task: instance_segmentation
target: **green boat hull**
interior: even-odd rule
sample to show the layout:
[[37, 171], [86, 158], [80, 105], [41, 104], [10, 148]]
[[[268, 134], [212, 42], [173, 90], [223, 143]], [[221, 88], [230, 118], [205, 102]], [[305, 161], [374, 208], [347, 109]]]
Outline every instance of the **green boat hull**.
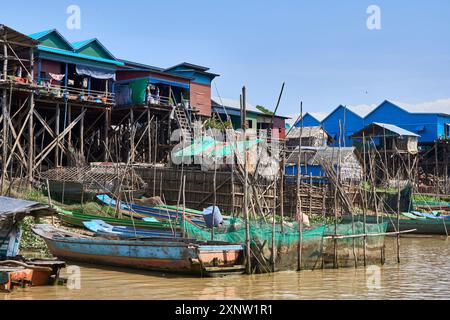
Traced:
[[[419, 219], [415, 220], [401, 217], [400, 222], [400, 231], [417, 230], [411, 233], [413, 234], [432, 235], [445, 235], [450, 232], [450, 221], [444, 220]], [[382, 218], [384, 222], [388, 222], [388, 227], [387, 232], [397, 232], [397, 215], [390, 215], [388, 216], [383, 216], [383, 218], [379, 217], [381, 223]], [[377, 223], [377, 219], [376, 216], [366, 216], [366, 223]], [[347, 215], [342, 217], [342, 223], [352, 223], [352, 215]], [[363, 221], [364, 219], [363, 215], [355, 215], [355, 221]]]
[[68, 211], [64, 210], [58, 210], [58, 215], [61, 221], [66, 224], [71, 226], [84, 228], [83, 222], [86, 222], [94, 220], [101, 220], [109, 224], [114, 226], [118, 226], [135, 227], [140, 229], [163, 230], [170, 230], [173, 228], [179, 229], [178, 226], [163, 222], [149, 222], [141, 220], [133, 219], [121, 219], [112, 217], [96, 215], [73, 212]]

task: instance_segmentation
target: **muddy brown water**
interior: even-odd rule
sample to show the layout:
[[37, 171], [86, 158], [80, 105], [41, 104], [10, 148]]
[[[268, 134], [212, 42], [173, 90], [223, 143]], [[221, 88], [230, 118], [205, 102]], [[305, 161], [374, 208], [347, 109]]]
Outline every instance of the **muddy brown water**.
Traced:
[[135, 299], [140, 300], [169, 299], [197, 299], [208, 300], [249, 299], [256, 300], [267, 299], [271, 300], [280, 299], [450, 299], [450, 241], [439, 237], [426, 237], [424, 238], [401, 238], [401, 264], [396, 264], [395, 239], [391, 238], [387, 239], [386, 264], [381, 268], [370, 266], [368, 268], [306, 271], [302, 272], [284, 272], [273, 274], [246, 276], [232, 276], [221, 278], [199, 278], [144, 272], [129, 269], [107, 268], [84, 265], [80, 267], [81, 276], [80, 289], [70, 289], [65, 286], [18, 289], [11, 294], [0, 294], [0, 300], [29, 299], [90, 299], [94, 300], [115, 299]]

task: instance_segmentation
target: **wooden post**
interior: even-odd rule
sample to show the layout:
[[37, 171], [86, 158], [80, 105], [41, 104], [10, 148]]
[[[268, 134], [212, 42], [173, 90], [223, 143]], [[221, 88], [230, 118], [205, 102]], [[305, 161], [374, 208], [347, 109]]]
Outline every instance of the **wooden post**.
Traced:
[[435, 191], [436, 189], [435, 193], [437, 197], [440, 194], [439, 179], [438, 153], [438, 143], [439, 142], [435, 141], [435, 167]]
[[213, 160], [214, 162], [214, 169], [213, 186], [214, 190], [213, 201], [213, 212], [212, 217], [211, 236], [211, 241], [214, 241], [214, 230], [215, 226], [214, 224], [215, 218], [215, 214], [217, 203], [217, 164], [215, 156]]
[[284, 233], [284, 193], [285, 173], [285, 150], [283, 150], [282, 153], [281, 170], [280, 174], [281, 178], [280, 191], [280, 206], [281, 224], [281, 232]]
[[154, 161], [153, 180], [153, 195], [155, 198], [156, 194], [156, 167], [158, 148], [158, 121], [156, 118], [155, 127], [155, 138], [154, 149], [155, 147]]
[[398, 189], [397, 208], [397, 233], [398, 231], [397, 238], [397, 262], [400, 263], [400, 216], [401, 196], [400, 177], [400, 176], [397, 177], [398, 181]]
[[[34, 92], [32, 91], [29, 96], [29, 110], [30, 114], [29, 121], [29, 144], [28, 165], [28, 169], [29, 187], [31, 188], [33, 181], [33, 177], [34, 169], [33, 171], [34, 161], [34, 109], [35, 105], [34, 98]], [[30, 48], [30, 74], [31, 84], [34, 80], [34, 48]]]
[[6, 160], [8, 156], [8, 143], [9, 145], [8, 138], [8, 124], [9, 114], [7, 108], [7, 93], [6, 89], [3, 89], [2, 102], [3, 125], [2, 135], [3, 143], [2, 150], [3, 148], [2, 159], [2, 172], [0, 190], [0, 194], [3, 194], [3, 188], [4, 182], [6, 178], [7, 173]]
[[60, 159], [60, 146], [59, 148], [60, 142], [59, 138], [60, 132], [60, 107], [58, 103], [56, 106], [56, 110], [55, 129], [55, 134], [57, 137], [57, 143], [55, 149], [55, 167], [59, 167]]
[[[108, 160], [108, 155], [109, 141], [109, 137], [110, 119], [110, 110], [105, 110], [105, 114], [104, 133], [104, 141], [105, 145], [104, 160], [106, 163]], [[132, 149], [132, 152], [134, 152], [134, 149]]]
[[[68, 117], [67, 124], [69, 127], [72, 122], [72, 105], [70, 104], [68, 104], [67, 119]], [[68, 144], [67, 148], [68, 148], [69, 155], [70, 154], [70, 150], [72, 145], [72, 130], [70, 130], [67, 135]], [[106, 154], [106, 151], [105, 152]]]
[[182, 223], [183, 238], [186, 238], [186, 223], [185, 218], [186, 220], [186, 195], [185, 191], [186, 187], [186, 175], [184, 175], [183, 178], [183, 225]]
[[81, 111], [83, 115], [80, 121], [80, 151], [83, 158], [85, 158], [84, 149], [84, 133], [85, 115], [85, 107], [83, 106], [81, 110]]
[[299, 239], [297, 249], [297, 270], [301, 272], [302, 266], [302, 257], [303, 235], [303, 215], [302, 208], [301, 191], [300, 186], [301, 188], [301, 155], [302, 147], [303, 121], [303, 102], [301, 102], [300, 107], [301, 126], [300, 131], [298, 152], [297, 173], [297, 210], [296, 208], [297, 214], [298, 229], [299, 235]]
[[[245, 228], [246, 240], [245, 238], [246, 250], [246, 270], [247, 274], [251, 274], [251, 258], [250, 235], [250, 227], [248, 207], [248, 182], [249, 174], [248, 170], [247, 151], [244, 147], [244, 210]], [[241, 111], [243, 127], [244, 137], [246, 143], [247, 141], [247, 137], [246, 102], [246, 89], [244, 86], [242, 89], [242, 97], [241, 101], [242, 105]]]
[[147, 113], [148, 131], [148, 163], [151, 163], [152, 161], [152, 154], [151, 149], [152, 151], [152, 140], [151, 133], [152, 135], [151, 128], [151, 121], [152, 123], [151, 117], [151, 113], [150, 106], [148, 106]]
[[3, 60], [3, 78], [6, 82], [8, 79], [8, 74], [7, 76], [8, 66], [8, 52], [6, 35], [5, 34], [3, 45], [3, 51], [4, 55]]
[[[364, 159], [363, 163], [364, 171], [363, 170], [364, 176], [364, 189], [363, 220], [363, 233], [366, 234], [367, 209], [367, 200], [366, 181], [367, 183], [366, 177], [367, 173], [366, 164], [366, 139], [364, 131], [363, 133], [363, 155]], [[367, 257], [366, 253], [367, 243], [367, 238], [365, 237], [362, 239], [364, 240], [363, 245], [364, 262], [364, 266], [367, 266]]]
[[[3, 188], [4, 182], [6, 178], [7, 172], [7, 168], [5, 164], [8, 156], [8, 147], [9, 141], [8, 133], [8, 129], [9, 113], [7, 107], [7, 90], [3, 88], [2, 97], [2, 104], [3, 124], [3, 128], [2, 137], [3, 141], [2, 164], [2, 172], [0, 190], [0, 194], [3, 194]], [[4, 53], [3, 62], [3, 78], [6, 82], [7, 78], [8, 54], [6, 33], [4, 37], [3, 48], [3, 55]]]
[[272, 259], [272, 272], [276, 272], [276, 221], [277, 201], [277, 184], [278, 178], [279, 177], [275, 176], [274, 189], [274, 203], [273, 207], [272, 226], [272, 253], [271, 251]]
[[131, 158], [131, 163], [134, 163], [135, 161], [135, 130], [136, 126], [135, 125], [134, 110], [132, 107], [130, 110], [130, 134], [131, 140], [130, 138], [131, 148], [132, 152], [130, 156]]

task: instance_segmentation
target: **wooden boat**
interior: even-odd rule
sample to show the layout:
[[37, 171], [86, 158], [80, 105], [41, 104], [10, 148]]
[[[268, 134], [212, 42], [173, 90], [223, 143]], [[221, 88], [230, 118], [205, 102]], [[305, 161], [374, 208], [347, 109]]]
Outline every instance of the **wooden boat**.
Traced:
[[205, 276], [212, 276], [244, 273], [245, 266], [240, 263], [243, 259], [243, 246], [233, 244], [217, 242], [201, 242], [193, 240], [173, 238], [169, 240], [165, 238], [161, 239], [155, 238], [144, 240], [112, 240], [101, 238], [84, 236], [55, 228], [49, 225], [35, 225], [32, 229], [34, 233], [43, 238], [52, 254], [57, 257], [72, 261], [76, 261], [94, 264], [142, 269], [165, 272], [184, 273]]
[[88, 214], [78, 213], [60, 209], [57, 209], [60, 220], [64, 223], [71, 226], [84, 228], [84, 222], [101, 219], [105, 222], [114, 226], [121, 226], [137, 228], [141, 229], [162, 230], [170, 230], [177, 227], [176, 225], [164, 222], [145, 221], [141, 219], [122, 219], [110, 217]]
[[[446, 219], [421, 219], [420, 217], [417, 219], [409, 218], [401, 215], [400, 224], [400, 231], [415, 230], [412, 234], [439, 235], [446, 235], [448, 231], [450, 235], [450, 220]], [[387, 232], [397, 232], [397, 215], [384, 215], [383, 218], [379, 217], [379, 221], [383, 220], [384, 222], [388, 222], [388, 227]], [[342, 223], [352, 223], [352, 215], [346, 215], [342, 217]], [[366, 216], [366, 223], [377, 223], [377, 219], [376, 216]], [[355, 215], [355, 221], [364, 221], [363, 215]]]
[[151, 217], [155, 218], [159, 220], [166, 220], [177, 221], [183, 215], [183, 211], [188, 219], [189, 219], [194, 223], [198, 225], [205, 225], [202, 212], [189, 209], [178, 208], [169, 206], [161, 206], [149, 207], [133, 204], [128, 204], [121, 202], [118, 204], [116, 200], [111, 198], [107, 195], [98, 195], [97, 198], [101, 203], [109, 207], [115, 208], [119, 207], [119, 208], [123, 214], [143, 218], [147, 217]]
[[27, 260], [18, 258], [14, 258], [17, 260], [0, 260], [0, 291], [11, 292], [16, 287], [41, 286], [51, 285], [57, 283], [59, 279], [60, 270], [66, 266], [65, 262], [53, 260]]
[[91, 220], [93, 221], [83, 222], [84, 226], [89, 230], [97, 234], [97, 235], [116, 236], [123, 238], [169, 238], [176, 237], [181, 238], [183, 233], [173, 230], [152, 230], [140, 229], [131, 227], [119, 226], [113, 226], [108, 224], [101, 220]]

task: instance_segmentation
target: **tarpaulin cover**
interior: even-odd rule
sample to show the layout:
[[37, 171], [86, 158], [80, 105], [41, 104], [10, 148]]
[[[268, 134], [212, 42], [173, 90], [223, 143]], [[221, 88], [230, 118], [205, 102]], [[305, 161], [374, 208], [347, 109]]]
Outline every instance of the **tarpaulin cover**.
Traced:
[[176, 157], [204, 156], [209, 157], [225, 157], [230, 156], [234, 153], [239, 153], [243, 152], [244, 148], [248, 150], [252, 147], [261, 143], [263, 141], [258, 139], [247, 141], [240, 141], [233, 143], [225, 143], [217, 141], [211, 137], [201, 137], [203, 138], [194, 140], [193, 144], [181, 150], [177, 151], [174, 155]]
[[78, 75], [84, 76], [88, 76], [93, 78], [103, 80], [107, 80], [111, 79], [115, 81], [116, 80], [116, 76], [115, 72], [111, 70], [107, 70], [99, 68], [89, 66], [77, 65], [76, 67], [76, 71]]
[[146, 95], [147, 91], [148, 81], [147, 79], [139, 79], [141, 80], [137, 80], [130, 83], [130, 87], [132, 92], [132, 102], [135, 104], [144, 104], [146, 101]]

